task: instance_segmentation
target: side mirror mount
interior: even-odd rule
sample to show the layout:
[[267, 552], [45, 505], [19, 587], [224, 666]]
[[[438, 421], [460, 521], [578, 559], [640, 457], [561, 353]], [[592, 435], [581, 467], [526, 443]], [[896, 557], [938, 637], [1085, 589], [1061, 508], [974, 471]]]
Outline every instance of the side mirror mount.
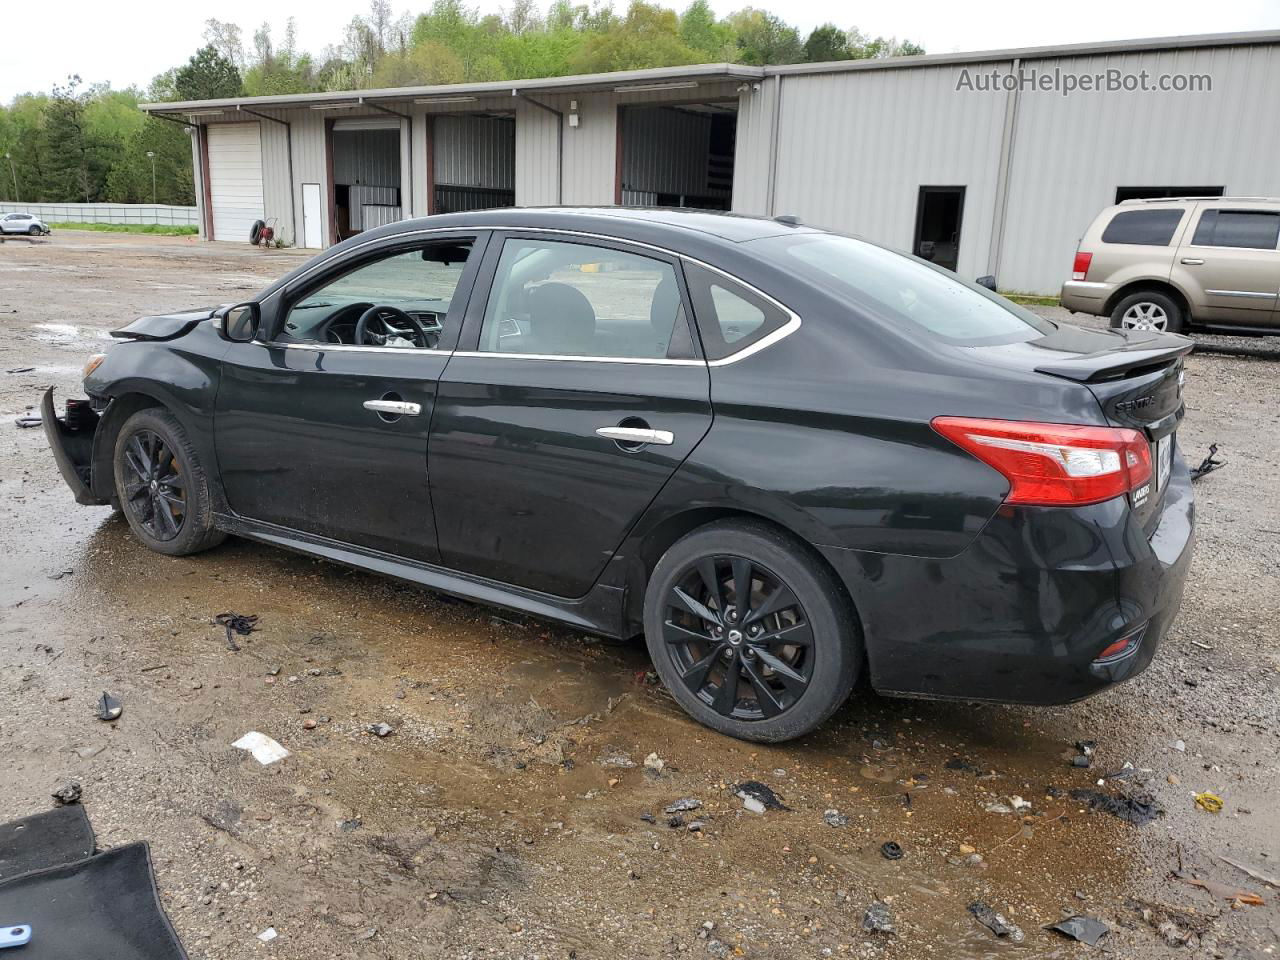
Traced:
[[978, 278], [977, 277], [975, 282], [979, 285], [988, 289], [993, 292], [997, 292], [997, 283], [995, 275], [986, 275]]
[[252, 341], [258, 333], [261, 317], [261, 309], [257, 302], [245, 302], [220, 309], [215, 315], [218, 321], [218, 329], [222, 338], [231, 342], [240, 343]]

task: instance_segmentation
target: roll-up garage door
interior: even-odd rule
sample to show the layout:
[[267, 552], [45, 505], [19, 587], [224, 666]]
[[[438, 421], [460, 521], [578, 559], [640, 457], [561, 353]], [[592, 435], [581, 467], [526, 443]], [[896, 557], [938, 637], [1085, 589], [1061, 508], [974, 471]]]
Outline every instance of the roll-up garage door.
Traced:
[[259, 123], [212, 124], [207, 127], [210, 186], [214, 240], [248, 242], [252, 224], [264, 216], [262, 159]]

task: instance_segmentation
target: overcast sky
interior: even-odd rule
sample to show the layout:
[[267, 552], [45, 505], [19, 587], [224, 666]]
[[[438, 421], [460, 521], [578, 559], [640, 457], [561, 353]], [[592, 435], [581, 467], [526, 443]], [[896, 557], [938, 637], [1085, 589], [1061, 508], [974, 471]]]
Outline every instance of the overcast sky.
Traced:
[[[315, 53], [340, 39], [343, 27], [354, 14], [366, 12], [362, 0], [349, 4], [332, 0], [213, 0], [207, 3], [138, 0], [5, 0], [0, 3], [0, 34], [5, 52], [0, 58], [0, 103], [26, 91], [45, 90], [76, 72], [86, 81], [145, 87], [153, 76], [186, 60], [202, 43], [203, 22], [210, 16], [240, 24], [247, 42], [265, 16], [279, 35], [288, 16], [296, 17], [300, 47]], [[827, 21], [870, 34], [912, 39], [934, 53], [1146, 37], [1280, 28], [1280, 0], [1219, 0], [1213, 3], [1119, 3], [1114, 0], [1072, 0], [1068, 3], [1031, 5], [1022, 0], [958, 3], [953, 0], [909, 0], [855, 5], [839, 0], [711, 0], [719, 15], [750, 4], [774, 11], [805, 31]], [[422, 12], [431, 0], [393, 1], [397, 14]], [[503, 0], [472, 0], [484, 12], [499, 12]], [[681, 10], [688, 0], [661, 0]], [[626, 0], [615, 0], [615, 9], [625, 9]]]

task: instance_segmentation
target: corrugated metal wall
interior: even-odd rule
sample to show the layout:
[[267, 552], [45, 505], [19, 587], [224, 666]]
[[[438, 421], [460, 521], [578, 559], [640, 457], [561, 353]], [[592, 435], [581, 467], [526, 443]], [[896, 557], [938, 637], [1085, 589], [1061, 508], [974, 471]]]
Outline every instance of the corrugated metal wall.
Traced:
[[770, 200], [773, 177], [774, 147], [773, 126], [776, 118], [775, 111], [781, 77], [774, 76], [751, 84], [746, 92], [740, 94], [737, 125], [732, 210], [746, 214], [771, 215]]
[[649, 194], [709, 195], [707, 155], [710, 149], [711, 116], [670, 108], [631, 107], [622, 112], [623, 136], [622, 184], [625, 204], [627, 191]]
[[399, 188], [401, 184], [401, 159], [399, 147], [400, 131], [395, 129], [361, 130], [349, 130], [335, 129], [333, 133], [334, 165], [334, 184], [358, 185]]
[[271, 121], [260, 121], [261, 145], [263, 160], [263, 187], [264, 215], [269, 222], [276, 219], [277, 235], [286, 244], [293, 245], [301, 227], [295, 227], [294, 206], [290, 187], [289, 150], [289, 129], [279, 123]]
[[510, 190], [515, 189], [515, 160], [516, 118], [467, 115], [442, 115], [434, 118], [434, 180], [439, 185], [486, 187]]
[[963, 185], [967, 188], [960, 240], [958, 272], [966, 276], [980, 276], [987, 268], [1004, 111], [1004, 97], [956, 91], [958, 67], [937, 67], [786, 76], [782, 79], [773, 214], [793, 214], [806, 222], [864, 236], [904, 250], [912, 245], [920, 185]]
[[1068, 98], [1049, 92], [1023, 92], [1019, 99], [1004, 242], [999, 274], [1001, 289], [1056, 294], [1067, 275], [1078, 240], [1100, 209], [1113, 203], [1117, 186], [1156, 186], [1223, 185], [1228, 195], [1280, 196], [1280, 46], [1210, 48], [1036, 61], [1038, 69], [1093, 73], [1111, 68], [1152, 74], [1205, 73], [1213, 77], [1212, 93], [1077, 92]]

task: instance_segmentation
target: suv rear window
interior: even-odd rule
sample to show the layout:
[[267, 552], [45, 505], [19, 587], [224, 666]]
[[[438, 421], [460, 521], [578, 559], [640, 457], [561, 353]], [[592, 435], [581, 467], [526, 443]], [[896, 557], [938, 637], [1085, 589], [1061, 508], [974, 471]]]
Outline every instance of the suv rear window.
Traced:
[[1105, 243], [1168, 246], [1185, 211], [1184, 207], [1120, 212], [1114, 216], [1103, 232], [1101, 240]]
[[974, 284], [962, 280], [950, 271], [863, 240], [831, 234], [818, 233], [764, 238], [747, 244], [789, 273], [839, 299], [854, 313], [869, 314], [893, 325], [929, 335], [957, 345], [970, 346], [1026, 341], [1056, 329], [1053, 324]]
[[1203, 212], [1192, 241], [1193, 245], [1264, 249], [1275, 250], [1280, 236], [1280, 212], [1211, 209]]

